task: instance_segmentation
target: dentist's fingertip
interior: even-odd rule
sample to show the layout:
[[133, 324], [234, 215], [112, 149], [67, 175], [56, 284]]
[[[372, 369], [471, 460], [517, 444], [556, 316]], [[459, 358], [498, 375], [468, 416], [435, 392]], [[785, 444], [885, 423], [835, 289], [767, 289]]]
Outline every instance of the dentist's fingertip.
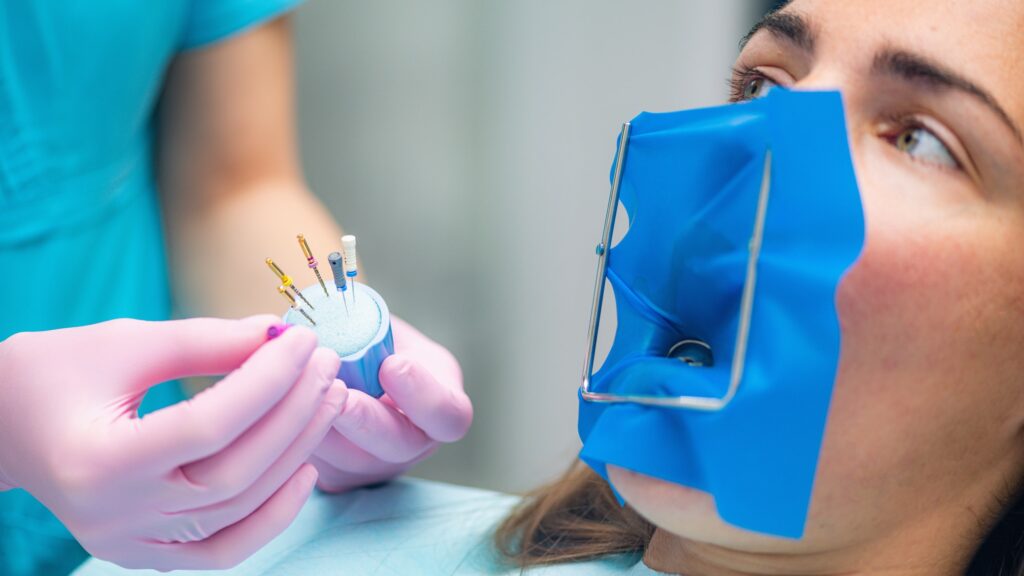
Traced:
[[290, 328], [276, 338], [267, 342], [267, 345], [282, 345], [289, 349], [298, 353], [300, 352], [308, 358], [314, 354], [317, 346], [317, 338], [315, 334], [307, 328], [293, 324]]
[[397, 387], [404, 389], [404, 385], [408, 382], [415, 371], [415, 362], [408, 358], [399, 354], [393, 354], [385, 359], [381, 366], [379, 372], [381, 384], [385, 389]]
[[366, 409], [363, 405], [363, 401], [370, 398], [356, 390], [350, 390], [345, 401], [341, 405], [339, 413], [334, 421], [333, 426], [338, 432], [347, 433], [365, 426], [368, 415]]
[[288, 330], [288, 334], [296, 335], [304, 340], [309, 340], [315, 343], [318, 342], [318, 338], [315, 332], [311, 329], [307, 327], [299, 325], [292, 325], [292, 328]]
[[335, 417], [340, 413], [348, 397], [348, 389], [341, 380], [335, 379], [331, 385], [327, 393], [324, 402], [333, 410]]
[[316, 352], [326, 357], [324, 361], [323, 375], [329, 384], [333, 383], [336, 378], [341, 365], [341, 359], [335, 351], [329, 348], [323, 347], [319, 347]]
[[281, 318], [270, 314], [260, 314], [239, 319], [234, 322], [237, 330], [254, 338], [259, 338], [264, 341], [268, 341], [270, 327], [281, 324]]
[[406, 376], [412, 371], [414, 362], [411, 359], [401, 354], [394, 354], [385, 359], [385, 363], [389, 363], [388, 369], [396, 373], [397, 375]]
[[326, 394], [328, 390], [335, 381], [340, 367], [340, 359], [336, 353], [332, 350], [324, 347], [317, 347], [313, 352], [309, 361], [310, 363], [309, 368], [312, 372], [317, 386], [321, 394]]
[[301, 491], [306, 492], [312, 491], [319, 477], [319, 472], [313, 464], [305, 463], [296, 474]]
[[277, 323], [281, 322], [281, 317], [270, 314], [258, 314], [239, 319], [239, 322], [252, 325], [265, 327]]

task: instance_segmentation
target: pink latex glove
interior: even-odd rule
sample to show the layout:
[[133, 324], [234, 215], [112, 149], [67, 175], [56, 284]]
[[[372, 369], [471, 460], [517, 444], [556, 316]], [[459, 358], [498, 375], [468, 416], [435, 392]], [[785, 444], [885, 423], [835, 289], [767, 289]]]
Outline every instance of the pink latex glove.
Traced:
[[[195, 319], [164, 322], [117, 320], [80, 328], [17, 334], [0, 343], [0, 480], [9, 487], [24, 487], [48, 507], [92, 555], [126, 566], [165, 569], [230, 568], [253, 553], [289, 525], [313, 489], [318, 472], [305, 462], [326, 433], [347, 397], [347, 389], [335, 379], [340, 360], [333, 351], [317, 348], [313, 332], [296, 327], [267, 342], [267, 328], [280, 320], [271, 315], [239, 320]], [[139, 418], [136, 411], [146, 390], [157, 383], [187, 376], [229, 374], [219, 383], [188, 400]]]
[[440, 443], [453, 442], [465, 435], [472, 421], [473, 411], [470, 400], [464, 392], [461, 370], [457, 361], [449, 351], [400, 319], [392, 317], [395, 354], [387, 358], [380, 368], [379, 377], [385, 393], [379, 400], [357, 390], [351, 390], [341, 413], [310, 461], [316, 466], [320, 473], [318, 485], [322, 490], [336, 492], [383, 481], [400, 474], [433, 453]]

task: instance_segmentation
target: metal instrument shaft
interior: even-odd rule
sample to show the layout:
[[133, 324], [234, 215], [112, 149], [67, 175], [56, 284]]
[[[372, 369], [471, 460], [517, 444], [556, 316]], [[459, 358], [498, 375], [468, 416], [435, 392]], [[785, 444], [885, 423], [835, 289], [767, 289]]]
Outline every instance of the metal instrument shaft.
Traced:
[[329, 293], [318, 269], [318, 263], [313, 255], [304, 235], [300, 234], [297, 237], [300, 247], [308, 263], [308, 267], [312, 269], [317, 279], [323, 290], [326, 297], [329, 297]]
[[284, 296], [289, 300], [292, 309], [297, 311], [303, 315], [313, 326], [316, 326], [316, 322], [312, 319], [295, 299], [287, 290], [286, 286], [282, 285], [278, 287], [278, 292]]

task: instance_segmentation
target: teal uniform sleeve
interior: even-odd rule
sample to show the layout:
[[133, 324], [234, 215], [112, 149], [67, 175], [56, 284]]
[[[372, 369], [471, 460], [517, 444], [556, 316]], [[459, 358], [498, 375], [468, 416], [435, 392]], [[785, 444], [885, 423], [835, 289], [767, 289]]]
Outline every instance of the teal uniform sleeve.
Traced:
[[[0, 340], [19, 331], [46, 330], [94, 323], [121, 316], [159, 321], [170, 317], [171, 300], [153, 152], [158, 143], [155, 112], [167, 66], [180, 50], [208, 45], [272, 19], [295, 7], [300, 0], [221, 0], [129, 1], [94, 3], [65, 1], [35, 2], [0, 0], [0, 264], [19, 281], [0, 284]], [[86, 552], [48, 510], [25, 490], [0, 491], [0, 576], [66, 575], [87, 558]], [[143, 412], [171, 404], [183, 398], [176, 382], [156, 386], [145, 398]]]
[[192, 0], [189, 13], [184, 26], [181, 46], [182, 50], [196, 49], [219, 41], [275, 18], [297, 7], [303, 0]]

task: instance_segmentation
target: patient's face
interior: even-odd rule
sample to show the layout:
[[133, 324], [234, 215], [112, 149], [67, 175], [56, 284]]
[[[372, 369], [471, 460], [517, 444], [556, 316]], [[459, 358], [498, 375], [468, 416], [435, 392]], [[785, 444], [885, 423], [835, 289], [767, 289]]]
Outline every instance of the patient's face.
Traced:
[[[818, 469], [806, 537], [798, 542], [753, 535], [719, 522], [708, 495], [616, 469], [610, 470], [615, 485], [632, 505], [662, 528], [686, 538], [740, 549], [768, 551], [827, 551], [900, 535], [965, 545], [1010, 483], [1021, 477], [1024, 465], [1024, 149], [1013, 127], [1024, 125], [1024, 3], [1011, 0], [958, 1], [862, 0], [855, 2], [797, 0], [781, 13], [794, 16], [754, 35], [736, 62], [739, 97], [756, 97], [774, 84], [805, 88], [839, 88], [844, 94], [852, 150], [864, 206], [867, 229], [865, 250], [840, 284], [837, 299], [843, 338], [841, 360]], [[977, 86], [987, 97], [957, 79], [943, 77], [946, 71]]]

